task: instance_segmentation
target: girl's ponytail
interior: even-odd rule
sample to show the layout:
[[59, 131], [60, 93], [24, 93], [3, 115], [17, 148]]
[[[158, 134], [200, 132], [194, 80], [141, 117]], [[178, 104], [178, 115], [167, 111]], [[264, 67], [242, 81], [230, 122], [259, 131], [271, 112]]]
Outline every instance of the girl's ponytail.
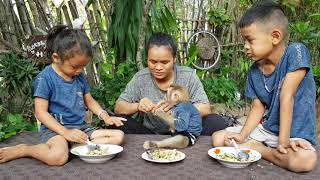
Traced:
[[46, 54], [49, 59], [51, 59], [52, 54], [54, 53], [53, 46], [54, 41], [58, 34], [64, 30], [68, 29], [68, 26], [64, 25], [58, 25], [56, 26], [55, 26], [49, 30], [47, 37], [46, 46]]

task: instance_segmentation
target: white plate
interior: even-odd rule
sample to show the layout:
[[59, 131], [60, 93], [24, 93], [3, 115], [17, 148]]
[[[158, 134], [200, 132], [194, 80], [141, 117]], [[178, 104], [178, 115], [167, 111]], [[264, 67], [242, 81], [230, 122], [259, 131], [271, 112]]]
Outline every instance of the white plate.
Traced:
[[179, 157], [173, 160], [158, 160], [152, 159], [148, 156], [147, 152], [142, 153], [141, 157], [145, 160], [148, 161], [158, 163], [171, 163], [181, 161], [186, 158], [186, 155], [182, 152], [177, 150], [177, 153], [179, 153]]
[[236, 151], [235, 151], [234, 147], [215, 147], [217, 148], [212, 148], [208, 150], [208, 155], [215, 159], [220, 163], [226, 167], [233, 168], [243, 168], [254, 162], [255, 162], [261, 159], [261, 154], [258, 152], [254, 150], [243, 148], [240, 149], [247, 151], [249, 155], [249, 160], [247, 161], [234, 161], [221, 159], [219, 156], [223, 155], [225, 153], [231, 153], [236, 155]]
[[91, 163], [102, 163], [113, 158], [115, 155], [123, 151], [123, 147], [117, 145], [107, 144], [101, 144], [99, 145], [103, 148], [108, 148], [107, 151], [108, 152], [104, 155], [87, 155], [88, 150], [86, 146], [86, 145], [79, 146], [74, 148], [72, 148], [70, 152], [75, 155], [79, 156], [79, 158], [86, 162]]

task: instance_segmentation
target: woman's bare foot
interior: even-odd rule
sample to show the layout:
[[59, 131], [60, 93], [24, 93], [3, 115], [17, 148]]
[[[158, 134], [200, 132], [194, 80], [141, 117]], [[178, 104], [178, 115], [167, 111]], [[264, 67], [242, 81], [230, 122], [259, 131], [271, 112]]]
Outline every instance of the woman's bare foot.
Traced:
[[18, 145], [10, 147], [0, 148], [0, 164], [12, 160], [20, 158], [25, 156], [25, 147], [28, 145], [23, 144], [19, 144], [21, 145]]

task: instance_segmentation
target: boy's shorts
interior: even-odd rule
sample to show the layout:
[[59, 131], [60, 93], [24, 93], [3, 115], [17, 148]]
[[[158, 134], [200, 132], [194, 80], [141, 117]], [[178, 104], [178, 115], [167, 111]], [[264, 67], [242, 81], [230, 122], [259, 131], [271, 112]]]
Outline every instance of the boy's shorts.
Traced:
[[[267, 146], [275, 148], [278, 146], [278, 136], [274, 133], [266, 129], [261, 125], [263, 124], [259, 124], [251, 133], [247, 139], [246, 140], [252, 139], [263, 143]], [[225, 129], [229, 132], [240, 133], [243, 126], [239, 126], [235, 127], [229, 127]], [[300, 138], [290, 138], [290, 141], [299, 140], [303, 140], [308, 142], [311, 144], [310, 142], [304, 139]]]
[[195, 136], [191, 133], [184, 131], [180, 132], [176, 132], [172, 134], [172, 136], [179, 135], [180, 135], [184, 136], [188, 138], [189, 142], [188, 146], [190, 146], [194, 145], [196, 140], [196, 136]]
[[[65, 125], [63, 126], [67, 128], [68, 129], [78, 129], [84, 132], [88, 135], [89, 138], [93, 132], [94, 131], [98, 128], [92, 127], [92, 126], [88, 124], [83, 124], [85, 125], [78, 125], [80, 126], [74, 125]], [[57, 133], [49, 129], [47, 129], [45, 130], [40, 132], [40, 141], [41, 143], [45, 143], [51, 138], [59, 134], [57, 134]]]

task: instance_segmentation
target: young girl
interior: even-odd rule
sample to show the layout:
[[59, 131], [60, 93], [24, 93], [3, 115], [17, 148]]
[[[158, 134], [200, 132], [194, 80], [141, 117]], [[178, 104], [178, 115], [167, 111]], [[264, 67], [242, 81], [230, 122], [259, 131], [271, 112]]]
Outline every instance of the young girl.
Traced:
[[104, 129], [96, 130], [85, 122], [85, 114], [87, 108], [95, 114], [107, 124], [111, 125], [122, 126], [125, 119], [118, 117], [110, 117], [93, 98], [90, 93], [90, 89], [84, 77], [81, 73], [84, 67], [89, 63], [93, 56], [90, 42], [85, 33], [79, 30], [71, 29], [65, 26], [57, 26], [50, 30], [47, 40], [47, 52], [53, 63], [46, 67], [36, 78], [34, 85], [35, 109], [35, 114], [38, 120], [42, 123], [40, 132], [41, 144], [35, 145], [28, 145], [22, 144], [15, 146], [0, 149], [0, 163], [23, 157], [31, 157], [39, 160], [49, 165], [63, 165], [67, 162], [69, 153], [68, 148], [68, 142], [84, 144], [89, 137], [94, 143], [100, 143], [121, 144], [125, 134], [119, 130], [106, 130]]

